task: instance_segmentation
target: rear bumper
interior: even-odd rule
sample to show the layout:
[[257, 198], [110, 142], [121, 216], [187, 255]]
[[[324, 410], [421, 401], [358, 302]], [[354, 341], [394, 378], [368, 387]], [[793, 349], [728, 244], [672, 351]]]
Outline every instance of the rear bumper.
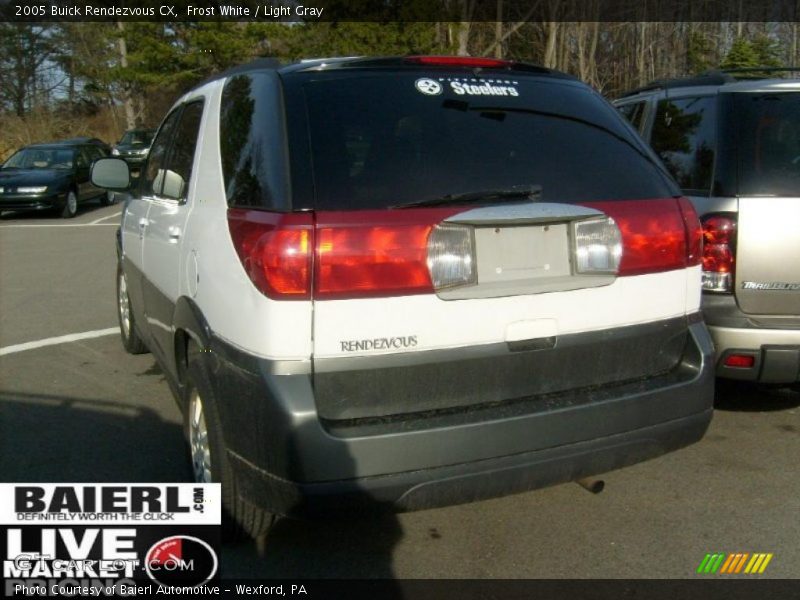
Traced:
[[[716, 374], [721, 377], [765, 383], [793, 383], [800, 380], [800, 317], [758, 316], [748, 315], [740, 311], [733, 296], [729, 295], [704, 297], [703, 310], [717, 353]], [[751, 368], [725, 367], [725, 360], [732, 354], [752, 356], [755, 362]]]
[[704, 323], [692, 323], [681, 363], [672, 371], [656, 377], [617, 385], [581, 389], [476, 409], [415, 416], [407, 419], [342, 424], [325, 421], [317, 415], [310, 375], [273, 375], [269, 365], [252, 357], [249, 366], [216, 339], [207, 356], [215, 373], [223, 429], [240, 494], [248, 501], [281, 514], [296, 515], [369, 508], [409, 510], [454, 504], [528, 490], [601, 473], [657, 456], [700, 440], [711, 419], [713, 402], [712, 344]]

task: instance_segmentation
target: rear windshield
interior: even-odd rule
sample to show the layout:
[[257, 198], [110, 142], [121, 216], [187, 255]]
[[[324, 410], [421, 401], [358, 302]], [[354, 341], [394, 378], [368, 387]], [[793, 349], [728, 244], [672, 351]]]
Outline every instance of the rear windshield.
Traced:
[[735, 130], [738, 137], [737, 151], [738, 161], [738, 191], [740, 195], [749, 196], [765, 195], [770, 196], [800, 196], [800, 93], [741, 93], [731, 94], [733, 99]]
[[[364, 73], [297, 74], [287, 77], [287, 87], [299, 86], [307, 115], [305, 124], [315, 208], [336, 210], [382, 208], [455, 194], [505, 189], [526, 185], [542, 185], [542, 200], [567, 202], [664, 197], [678, 193], [645, 147], [614, 109], [586, 87], [549, 78], [502, 74], [475, 76], [461, 72], [402, 72]], [[302, 132], [290, 131], [290, 140], [302, 140]], [[297, 104], [289, 101], [287, 111], [299, 110]], [[290, 127], [300, 122], [289, 114]]]

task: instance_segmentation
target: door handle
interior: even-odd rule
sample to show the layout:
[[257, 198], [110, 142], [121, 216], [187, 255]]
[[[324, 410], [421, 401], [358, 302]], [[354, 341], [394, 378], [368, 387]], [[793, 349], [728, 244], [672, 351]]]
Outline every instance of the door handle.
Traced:
[[168, 229], [168, 233], [169, 241], [174, 243], [178, 241], [182, 233], [180, 227], [176, 226], [170, 226]]
[[140, 229], [144, 229], [147, 226], [148, 222], [147, 218], [142, 217], [142, 218], [139, 219], [139, 227]]

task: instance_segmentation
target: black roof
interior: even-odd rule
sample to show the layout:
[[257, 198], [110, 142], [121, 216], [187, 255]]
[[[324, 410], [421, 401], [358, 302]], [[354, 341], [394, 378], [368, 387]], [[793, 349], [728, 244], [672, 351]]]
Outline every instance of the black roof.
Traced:
[[[262, 70], [270, 70], [287, 73], [319, 69], [323, 67], [327, 70], [350, 68], [419, 68], [422, 64], [408, 60], [410, 56], [391, 56], [387, 57], [338, 57], [304, 60], [289, 64], [282, 64], [277, 58], [260, 58], [213, 75], [192, 88], [196, 89], [216, 80], [227, 78], [238, 74]], [[428, 63], [424, 65], [433, 68], [454, 68], [490, 70], [505, 70], [519, 73], [524, 72], [549, 76], [576, 81], [580, 80], [569, 74], [530, 63], [513, 61], [506, 61], [504, 66], [479, 67], [452, 65], [440, 65]]]

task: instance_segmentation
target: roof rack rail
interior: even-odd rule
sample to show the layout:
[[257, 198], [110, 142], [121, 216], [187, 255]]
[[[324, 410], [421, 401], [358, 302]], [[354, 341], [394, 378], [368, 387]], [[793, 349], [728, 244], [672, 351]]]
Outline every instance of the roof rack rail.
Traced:
[[720, 72], [732, 75], [738, 80], [742, 79], [747, 80], [764, 79], [773, 73], [783, 73], [800, 72], [800, 67], [739, 67], [741, 68], [720, 69]]
[[684, 87], [695, 87], [720, 85], [737, 81], [734, 77], [726, 73], [719, 71], [708, 71], [697, 76], [682, 78], [660, 79], [652, 81], [644, 86], [637, 88], [623, 94], [621, 97], [629, 97], [646, 91]]

